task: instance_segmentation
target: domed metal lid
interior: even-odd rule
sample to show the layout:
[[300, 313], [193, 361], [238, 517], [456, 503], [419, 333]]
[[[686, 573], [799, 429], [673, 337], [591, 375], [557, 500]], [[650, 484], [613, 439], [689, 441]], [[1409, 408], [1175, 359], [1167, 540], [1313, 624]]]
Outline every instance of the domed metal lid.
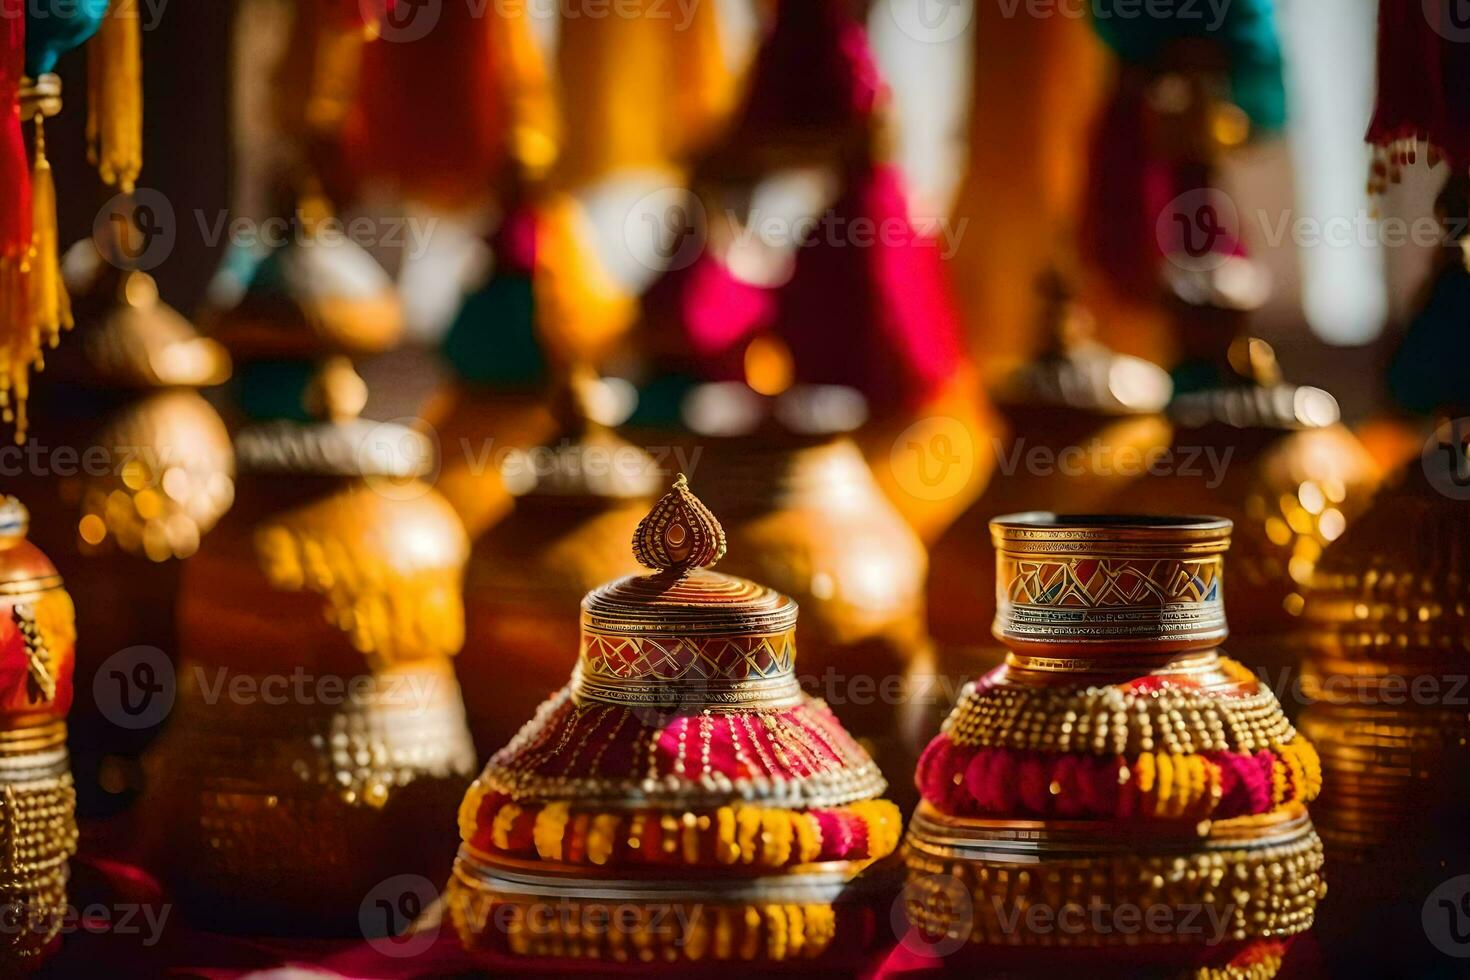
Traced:
[[1290, 430], [1322, 428], [1340, 421], [1340, 408], [1335, 398], [1324, 389], [1284, 382], [1273, 348], [1259, 338], [1243, 337], [1231, 344], [1228, 356], [1230, 375], [1222, 385], [1177, 396], [1170, 406], [1170, 416], [1180, 425], [1193, 428], [1219, 422], [1237, 428], [1256, 428]]
[[655, 574], [622, 578], [588, 593], [582, 604], [582, 648], [574, 688], [578, 699], [637, 705], [686, 705], [697, 702], [714, 705], [795, 704], [800, 692], [794, 674], [797, 604], [789, 597], [753, 582], [708, 570], [725, 552], [725, 533], [711, 512], [690, 491], [683, 475], [640, 523], [633, 539], [634, 555]]
[[45, 554], [27, 540], [29, 525], [29, 511], [15, 496], [0, 497], [0, 594], [11, 595], [60, 588], [63, 582], [56, 568]]

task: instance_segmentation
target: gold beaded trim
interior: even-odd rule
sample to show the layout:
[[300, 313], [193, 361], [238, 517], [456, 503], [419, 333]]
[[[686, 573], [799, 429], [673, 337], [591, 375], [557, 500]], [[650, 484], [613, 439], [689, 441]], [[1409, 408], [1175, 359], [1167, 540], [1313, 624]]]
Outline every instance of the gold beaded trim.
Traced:
[[1247, 752], [1274, 750], [1291, 742], [1297, 735], [1270, 689], [1259, 687], [1253, 695], [1221, 696], [1180, 689], [1161, 689], [1133, 692], [1114, 686], [1080, 688], [1030, 688], [1001, 683], [981, 688], [972, 683], [963, 692], [956, 708], [944, 725], [944, 731], [956, 745], [1054, 752], [1082, 752], [1103, 755], [1162, 751], [1189, 754], [1216, 751]]
[[78, 838], [73, 781], [63, 752], [56, 761], [43, 764], [51, 774], [30, 780], [7, 782], [0, 794], [0, 903], [9, 908], [11, 916], [20, 916], [19, 927], [0, 931], [0, 966], [9, 961], [28, 961], [42, 954], [59, 933], [67, 910], [68, 859], [76, 852]]
[[[810, 724], [823, 733], [822, 739], [838, 756], [828, 769], [789, 779], [776, 779], [758, 775], [736, 779], [710, 769], [707, 740], [688, 749], [688, 756], [696, 762], [681, 775], [602, 775], [596, 770], [602, 753], [590, 739], [596, 728], [585, 728], [581, 740], [573, 744], [569, 734], [578, 727], [572, 719], [559, 720], [565, 732], [553, 750], [569, 760], [563, 771], [593, 770], [582, 775], [543, 776], [525, 768], [525, 757], [573, 694], [574, 685], [567, 686], [543, 703], [531, 721], [489, 762], [479, 780], [486, 792], [502, 793], [518, 803], [576, 800], [580, 806], [608, 809], [665, 806], [697, 809], [747, 801], [782, 808], [828, 808], [882, 796], [888, 785], [876, 763], [822, 709], [822, 702], [802, 697], [797, 704], [811, 707]], [[613, 705], [576, 704], [577, 712], [607, 711], [624, 713], [628, 722], [654, 732], [669, 716], [658, 708], [645, 712]], [[748, 712], [751, 726], [772, 727], [796, 745], [806, 741], [806, 735], [783, 719], [782, 712], [765, 708]], [[752, 766], [766, 764], [757, 757], [751, 760]]]
[[[970, 942], [1007, 946], [1081, 946], [1200, 944], [1215, 938], [1238, 941], [1295, 935], [1309, 929], [1325, 889], [1322, 843], [1303, 815], [1259, 843], [1214, 838], [1235, 821], [1219, 821], [1192, 851], [1156, 853], [1134, 847], [1096, 855], [1080, 854], [1052, 857], [1041, 853], [1024, 860], [1015, 853], [929, 840], [926, 822], [916, 819], [904, 847], [910, 877], [906, 894], [909, 919], [926, 935], [967, 935]], [[1135, 908], [1143, 911], [1160, 907], [1176, 911], [1169, 921], [1182, 927], [1129, 933], [1074, 930], [1030, 931], [1019, 926], [1033, 905], [1057, 912], [1067, 907]], [[953, 878], [970, 896], [968, 916], [956, 912]], [[1182, 928], [1186, 915], [1193, 915], [1199, 930]], [[1212, 937], [1212, 924], [1224, 933]]]
[[540, 903], [505, 897], [464, 885], [455, 877], [445, 893], [449, 917], [466, 950], [505, 952], [518, 956], [628, 963], [717, 961], [774, 962], [817, 958], [828, 951], [836, 935], [839, 909], [823, 904], [638, 904], [612, 899]]

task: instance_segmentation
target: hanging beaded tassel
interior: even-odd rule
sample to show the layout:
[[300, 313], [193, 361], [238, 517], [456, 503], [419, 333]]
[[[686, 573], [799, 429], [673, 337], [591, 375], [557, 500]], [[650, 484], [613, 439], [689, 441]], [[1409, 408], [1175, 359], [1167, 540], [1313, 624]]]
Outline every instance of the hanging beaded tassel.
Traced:
[[136, 0], [113, 0], [88, 51], [88, 116], [87, 131], [90, 161], [97, 167], [104, 182], [131, 194], [142, 165], [142, 84], [141, 25]]

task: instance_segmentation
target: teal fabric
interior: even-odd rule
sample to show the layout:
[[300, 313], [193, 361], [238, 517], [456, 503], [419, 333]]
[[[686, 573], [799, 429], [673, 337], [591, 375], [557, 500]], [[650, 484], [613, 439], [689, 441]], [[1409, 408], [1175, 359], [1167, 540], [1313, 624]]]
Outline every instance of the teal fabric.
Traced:
[[1470, 359], [1470, 284], [1470, 274], [1457, 259], [1446, 266], [1434, 281], [1426, 301], [1412, 322], [1390, 366], [1388, 380], [1391, 396], [1399, 406], [1411, 412], [1430, 415], [1442, 409], [1461, 411], [1470, 408], [1470, 387], [1464, 378]]
[[540, 390], [548, 383], [548, 367], [535, 328], [535, 307], [532, 282], [527, 276], [496, 276], [485, 286], [467, 297], [442, 343], [441, 350], [458, 376], [469, 383], [507, 391]]
[[248, 418], [259, 421], [282, 419], [299, 422], [311, 421], [305, 406], [305, 393], [319, 365], [309, 360], [274, 360], [237, 364], [230, 384], [232, 400]]
[[1256, 128], [1267, 131], [1279, 130], [1287, 121], [1281, 45], [1275, 22], [1273, 0], [1202, 0], [1155, 3], [1151, 0], [1094, 0], [1094, 26], [1102, 39], [1125, 62], [1146, 65], [1154, 62], [1171, 42], [1182, 39], [1207, 38], [1219, 42], [1229, 59], [1232, 99], [1245, 111]]
[[82, 44], [95, 34], [108, 8], [108, 0], [26, 0], [26, 74], [32, 78], [54, 71], [60, 56]]

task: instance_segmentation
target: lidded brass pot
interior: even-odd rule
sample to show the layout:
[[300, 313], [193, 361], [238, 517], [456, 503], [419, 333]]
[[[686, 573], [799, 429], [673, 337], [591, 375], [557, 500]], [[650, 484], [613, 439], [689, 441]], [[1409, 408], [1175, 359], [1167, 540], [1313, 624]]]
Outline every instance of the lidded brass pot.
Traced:
[[73, 700], [73, 668], [76, 634], [73, 604], [54, 565], [27, 537], [29, 515], [16, 497], [0, 498], [0, 667], [0, 829], [6, 846], [0, 856], [0, 901], [4, 904], [6, 927], [0, 937], [0, 970], [12, 976], [34, 968], [59, 945], [61, 928], [68, 917], [68, 860], [76, 851], [75, 795], [68, 762], [66, 716]]
[[461, 846], [446, 893], [447, 916], [466, 948], [496, 972], [523, 972], [533, 956], [549, 970], [570, 960], [687, 969], [697, 960], [767, 968], [797, 960], [819, 969], [853, 969], [888, 924], [877, 889], [902, 829], [898, 808], [880, 797], [886, 786], [880, 771], [825, 704], [803, 693], [795, 675], [798, 609], [792, 599], [764, 585], [710, 570], [727, 552], [723, 528], [681, 477], [637, 526], [630, 551], [648, 571], [601, 584], [582, 599], [579, 652], [570, 679], [490, 761], [460, 808]]
[[237, 506], [186, 568], [180, 598], [181, 661], [170, 729], [156, 751], [155, 768], [164, 783], [151, 801], [150, 825], [159, 829], [171, 878], [184, 895], [199, 899], [194, 911], [222, 929], [353, 930], [359, 902], [388, 875], [447, 871], [444, 822], [472, 774], [474, 757], [451, 659], [463, 644], [462, 569], [469, 546], [460, 522], [446, 502], [421, 479], [433, 463], [425, 436], [400, 426], [358, 418], [367, 390], [345, 357], [323, 362], [309, 390], [314, 423], [279, 421], [246, 428], [235, 440], [241, 471]]
[[1325, 786], [1315, 811], [1333, 870], [1335, 900], [1324, 914], [1324, 951], [1333, 963], [1405, 973], [1444, 966], [1444, 958], [1425, 942], [1431, 925], [1440, 930], [1449, 919], [1430, 899], [1445, 880], [1470, 872], [1470, 848], [1464, 841], [1464, 824], [1470, 812], [1470, 686], [1465, 673], [1470, 640], [1470, 461], [1463, 422], [1442, 424], [1418, 458], [1394, 475], [1370, 506], [1326, 552], [1316, 567], [1304, 614], [1311, 642], [1303, 688], [1314, 700], [1302, 714], [1300, 725], [1321, 751]]
[[615, 390], [586, 371], [575, 372], [562, 384], [553, 408], [560, 421], [560, 438], [529, 450], [512, 449], [499, 461], [502, 481], [515, 496], [514, 511], [474, 540], [466, 571], [466, 645], [457, 663], [471, 729], [482, 758], [506, 743], [566, 674], [569, 652], [576, 649], [580, 633], [576, 609], [581, 596], [602, 582], [638, 571], [638, 565], [626, 546], [657, 492], [662, 473], [654, 457], [615, 434], [608, 426], [620, 419]]
[[84, 815], [105, 815], [130, 805], [142, 788], [138, 756], [158, 731], [156, 726], [133, 727], [127, 718], [106, 717], [93, 694], [94, 685], [112, 682], [98, 671], [118, 652], [148, 647], [156, 671], [176, 655], [175, 606], [180, 566], [229, 507], [234, 496], [234, 457], [228, 433], [218, 413], [197, 389], [219, 385], [231, 375], [231, 360], [220, 345], [199, 335], [191, 323], [160, 299], [154, 280], [145, 273], [110, 266], [89, 239], [69, 252], [67, 266], [79, 337], [55, 353], [46, 384], [34, 393], [39, 410], [14, 488], [34, 502], [33, 539], [52, 555], [74, 589], [89, 598], [80, 608], [77, 686], [84, 692], [71, 719], [70, 734], [80, 809]]
[[981, 498], [931, 547], [928, 597], [929, 625], [944, 667], [971, 674], [982, 661], [993, 665], [1002, 654], [988, 632], [994, 617], [994, 555], [987, 526], [992, 517], [1037, 506], [1073, 513], [1097, 512], [1123, 488], [1138, 480], [1169, 446], [1171, 427], [1162, 413], [1173, 388], [1165, 370], [1145, 360], [1117, 353], [1096, 340], [1092, 314], [1073, 298], [1064, 280], [1054, 275], [1043, 282], [1045, 331], [1053, 338], [1048, 351], [1011, 371], [992, 393], [1009, 435], [994, 442], [999, 469]]
[[685, 404], [685, 421], [705, 441], [688, 461], [690, 480], [724, 517], [731, 546], [730, 571], [767, 582], [796, 599], [802, 609], [803, 684], [830, 702], [856, 736], [870, 741], [882, 764], [899, 772], [913, 762], [898, 736], [912, 674], [927, 677], [933, 668], [930, 644], [925, 630], [923, 586], [927, 559], [922, 543], [877, 486], [859, 448], [847, 435], [864, 420], [863, 397], [850, 388], [798, 384], [774, 398], [763, 398], [738, 382], [697, 387]]
[[1216, 513], [1233, 521], [1232, 585], [1227, 597], [1234, 633], [1232, 649], [1252, 667], [1294, 667], [1302, 653], [1298, 644], [1305, 589], [1324, 547], [1337, 538], [1366, 506], [1379, 480], [1374, 460], [1341, 422], [1337, 401], [1323, 389], [1285, 382], [1270, 346], [1259, 339], [1243, 338], [1231, 345], [1227, 366], [1218, 384], [1177, 395], [1169, 409], [1175, 427], [1167, 473], [1153, 475], [1117, 495], [1113, 504], [1141, 508], [1153, 513]]
[[[1227, 635], [1222, 579], [1231, 523], [1220, 518], [1085, 516], [1027, 513], [998, 518], [991, 525], [997, 554], [995, 635], [1008, 647], [1005, 663], [970, 684], [919, 763], [916, 779], [923, 798], [907, 835], [908, 909], [917, 942], [933, 943], [939, 955], [984, 957], [988, 965], [1046, 972], [1086, 963], [1090, 975], [1138, 976], [1151, 969], [1198, 970], [1205, 976], [1271, 977], [1279, 966], [1286, 941], [1310, 927], [1323, 886], [1322, 849], [1304, 807], [1321, 789], [1313, 748], [1294, 731], [1271, 690], [1217, 648]], [[1034, 909], [1052, 917], [1038, 926]]]

